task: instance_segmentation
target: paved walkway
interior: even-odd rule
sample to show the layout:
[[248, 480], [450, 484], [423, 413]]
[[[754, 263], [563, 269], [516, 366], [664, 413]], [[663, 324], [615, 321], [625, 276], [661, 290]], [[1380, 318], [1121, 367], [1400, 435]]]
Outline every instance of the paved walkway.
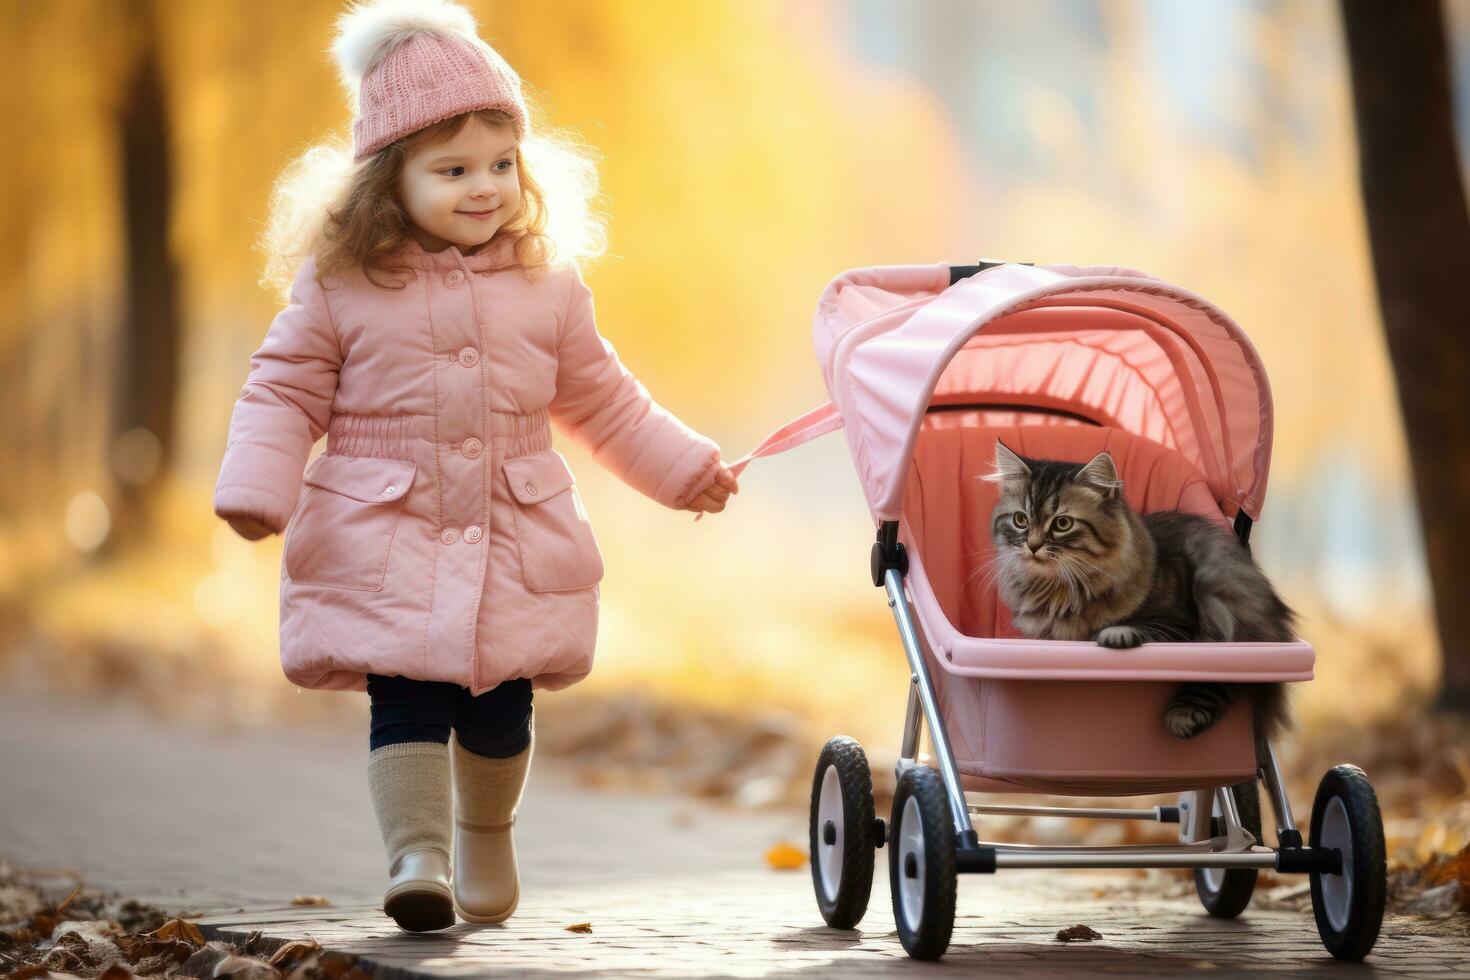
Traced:
[[[1367, 970], [1336, 965], [1322, 952], [1309, 913], [1253, 910], [1237, 923], [1208, 919], [1191, 896], [1169, 901], [1127, 894], [1128, 877], [1035, 872], [962, 879], [954, 943], [940, 965], [909, 962], [896, 942], [883, 867], [861, 932], [821, 929], [807, 873], [765, 869], [761, 855], [774, 841], [804, 839], [802, 814], [751, 814], [689, 801], [583, 789], [544, 763], [535, 769], [517, 829], [524, 865], [524, 899], [508, 924], [410, 936], [399, 931], [376, 907], [387, 875], [365, 783], [365, 734], [199, 731], [149, 720], [126, 708], [0, 700], [0, 854], [20, 865], [73, 867], [90, 881], [174, 910], [207, 912], [201, 924], [229, 935], [304, 936], [370, 958], [384, 976], [761, 976], [860, 977], [961, 970], [990, 976], [1171, 975], [1202, 969], [1216, 976], [1293, 973], [1404, 976], [1470, 975], [1470, 944], [1421, 919], [1391, 917]], [[1089, 944], [1059, 944], [1057, 929], [1084, 922], [1105, 937]], [[325, 895], [330, 907], [291, 906], [295, 894]], [[591, 933], [568, 932], [566, 925], [590, 921]]]

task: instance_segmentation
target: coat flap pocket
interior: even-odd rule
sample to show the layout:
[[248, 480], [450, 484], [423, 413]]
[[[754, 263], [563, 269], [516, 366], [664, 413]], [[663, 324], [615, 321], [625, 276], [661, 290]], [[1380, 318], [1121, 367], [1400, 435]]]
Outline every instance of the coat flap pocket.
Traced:
[[303, 476], [305, 484], [322, 488], [360, 501], [372, 503], [394, 501], [406, 494], [415, 477], [416, 465], [410, 460], [325, 454], [318, 457]]
[[545, 501], [570, 488], [575, 480], [563, 457], [553, 450], [504, 459], [503, 467], [510, 489], [517, 500], [523, 504], [535, 504]]

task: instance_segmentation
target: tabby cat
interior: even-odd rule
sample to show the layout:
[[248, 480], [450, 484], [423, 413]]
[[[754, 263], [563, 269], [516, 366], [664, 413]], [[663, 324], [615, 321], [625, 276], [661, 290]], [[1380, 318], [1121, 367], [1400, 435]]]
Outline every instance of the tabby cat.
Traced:
[[[1156, 641], [1292, 641], [1293, 615], [1252, 560], [1248, 549], [1226, 528], [1197, 515], [1172, 510], [1139, 515], [1123, 500], [1121, 480], [1111, 455], [1104, 451], [1085, 464], [1023, 458], [998, 442], [995, 472], [983, 478], [1001, 485], [991, 524], [999, 593], [1012, 612], [1016, 629], [1029, 638], [1095, 641], [1107, 647], [1122, 648]], [[1246, 689], [1256, 704], [1257, 738], [1269, 738], [1287, 725], [1283, 685], [1184, 682], [1164, 712], [1164, 728], [1179, 739], [1191, 738], [1214, 724], [1232, 699]]]

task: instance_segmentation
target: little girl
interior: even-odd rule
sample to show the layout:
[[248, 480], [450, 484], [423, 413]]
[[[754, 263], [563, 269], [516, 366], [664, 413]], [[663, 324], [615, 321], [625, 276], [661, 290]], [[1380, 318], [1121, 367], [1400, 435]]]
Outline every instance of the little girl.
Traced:
[[[328, 146], [309, 151], [278, 186], [268, 243], [273, 269], [299, 266], [236, 403], [214, 499], [214, 510], [248, 540], [285, 531], [280, 617], [283, 672], [302, 688], [367, 690], [372, 707], [368, 782], [390, 864], [384, 911], [409, 931], [509, 918], [520, 898], [512, 826], [532, 753], [532, 688], [561, 689], [585, 677], [592, 665], [603, 563], [570, 470], [552, 446], [551, 420], [625, 482], [669, 508], [718, 513], [738, 485], [716, 446], [655, 403], [596, 330], [591, 294], [569, 257], [596, 254], [597, 229], [588, 209], [596, 172], [567, 145], [532, 132], [518, 74], [478, 36], [470, 12], [448, 0], [382, 0], [347, 10], [332, 49], [356, 105], [350, 164], [334, 171]], [[534, 165], [553, 160], [546, 173], [584, 178], [559, 198]], [[327, 449], [302, 472], [313, 444], [325, 434]]]

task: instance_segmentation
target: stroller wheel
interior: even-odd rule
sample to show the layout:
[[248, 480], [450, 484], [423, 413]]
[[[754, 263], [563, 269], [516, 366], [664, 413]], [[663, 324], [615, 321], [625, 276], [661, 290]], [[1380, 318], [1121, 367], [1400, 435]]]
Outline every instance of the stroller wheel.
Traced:
[[890, 847], [890, 879], [895, 920], [901, 944], [913, 959], [937, 960], [949, 946], [955, 914], [957, 877], [955, 849], [955, 830], [950, 821], [944, 786], [937, 771], [925, 766], [914, 766], [904, 771], [897, 786], [892, 815], [893, 837]]
[[1373, 788], [1361, 768], [1342, 764], [1326, 772], [1320, 784], [1313, 804], [1309, 845], [1339, 849], [1342, 864], [1340, 874], [1310, 873], [1310, 882], [1313, 910], [1321, 940], [1329, 953], [1340, 960], [1361, 961], [1375, 944], [1380, 928], [1386, 901], [1386, 872], [1385, 845], [1380, 811]]
[[[1210, 915], [1222, 918], [1235, 918], [1246, 908], [1252, 896], [1257, 879], [1257, 870], [1252, 868], [1223, 869], [1213, 868], [1199, 868], [1194, 871], [1196, 890], [1202, 904]], [[1234, 785], [1231, 789], [1242, 826], [1254, 836], [1259, 844], [1262, 839], [1260, 804], [1257, 781], [1253, 780]], [[1217, 835], [1225, 833], [1217, 801], [1213, 808], [1212, 834]]]
[[856, 739], [840, 735], [828, 741], [819, 756], [812, 789], [810, 827], [810, 846], [812, 878], [819, 908], [826, 923], [833, 928], [850, 929], [856, 926], [867, 910], [874, 871], [874, 849], [882, 844], [877, 839], [871, 772], [865, 754]]

